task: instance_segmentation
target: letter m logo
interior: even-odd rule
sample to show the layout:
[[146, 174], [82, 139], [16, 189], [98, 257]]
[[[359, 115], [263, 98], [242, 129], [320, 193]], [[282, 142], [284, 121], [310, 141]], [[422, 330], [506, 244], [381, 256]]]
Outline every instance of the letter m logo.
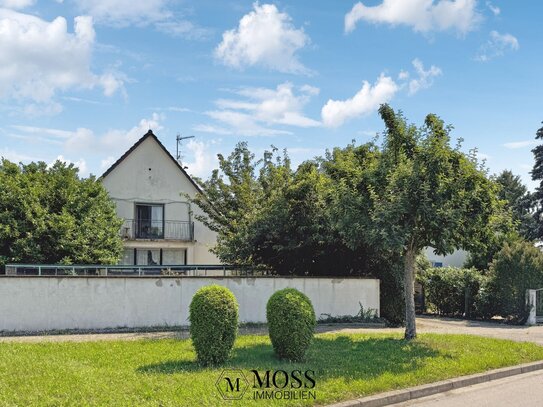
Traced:
[[239, 392], [240, 386], [240, 379], [239, 377], [235, 378], [235, 379], [234, 383], [230, 377], [225, 377], [224, 379], [227, 383], [227, 391], [235, 392], [233, 391]]
[[242, 399], [246, 391], [249, 386], [249, 383], [246, 378], [244, 374], [241, 370], [237, 369], [225, 369], [220, 375], [216, 383], [216, 387], [220, 394], [223, 399], [228, 400], [237, 400]]

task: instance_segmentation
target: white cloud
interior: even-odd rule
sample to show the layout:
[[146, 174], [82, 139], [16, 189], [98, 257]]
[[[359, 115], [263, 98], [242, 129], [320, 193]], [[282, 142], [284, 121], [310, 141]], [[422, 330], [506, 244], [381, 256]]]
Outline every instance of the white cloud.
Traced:
[[56, 159], [49, 163], [48, 167], [52, 167], [53, 165], [56, 161], [60, 161], [68, 165], [72, 164], [79, 169], [79, 176], [87, 176], [89, 175], [89, 171], [85, 160], [81, 158], [81, 159], [76, 161], [72, 161], [63, 157], [62, 155], [58, 155]]
[[9, 127], [22, 132], [28, 134], [45, 136], [50, 137], [57, 139], [67, 139], [74, 134], [72, 132], [63, 130], [48, 128], [39, 127], [22, 125], [13, 125]]
[[102, 75], [98, 78], [98, 81], [103, 88], [105, 96], [111, 96], [117, 92], [120, 89], [124, 90], [124, 82], [123, 75], [115, 74], [109, 72]]
[[90, 15], [100, 24], [121, 28], [129, 26], [138, 26], [140, 27], [153, 26], [159, 31], [175, 37], [180, 37], [188, 39], [205, 39], [211, 34], [211, 30], [200, 26], [178, 15], [179, 12], [174, 13], [170, 8], [171, 0], [147, 0], [143, 1], [123, 0], [75, 0], [78, 8], [82, 13]]
[[109, 96], [122, 86], [122, 81], [110, 74], [100, 76], [93, 73], [90, 68], [92, 50], [95, 40], [92, 18], [87, 16], [79, 16], [74, 19], [74, 33], [69, 33], [66, 18], [58, 17], [49, 22], [34, 16], [0, 8], [0, 53], [2, 57], [2, 66], [0, 70], [0, 98], [7, 98], [22, 103], [29, 103], [23, 112], [29, 115], [55, 114], [62, 110], [62, 106], [52, 100], [57, 92], [78, 89], [88, 89], [98, 86], [104, 87], [104, 93]]
[[3, 158], [15, 163], [24, 162], [34, 161], [38, 161], [38, 159], [34, 157], [24, 154], [22, 154], [13, 150], [9, 148], [3, 147], [5, 148], [0, 148], [0, 159]]
[[65, 148], [70, 151], [92, 150], [102, 152], [116, 152], [120, 153], [125, 151], [140, 138], [150, 129], [156, 131], [163, 129], [161, 122], [164, 118], [162, 114], [154, 113], [151, 118], [145, 118], [140, 120], [139, 124], [133, 127], [129, 130], [124, 130], [116, 129], [108, 131], [104, 134], [99, 136], [95, 135], [91, 130], [83, 128], [78, 129], [65, 141]]
[[377, 24], [381, 23], [393, 25], [407, 25], [417, 32], [422, 32], [455, 30], [461, 34], [465, 34], [476, 27], [482, 18], [476, 9], [476, 0], [383, 0], [381, 4], [374, 6], [367, 6], [360, 2], [356, 3], [349, 13], [345, 14], [345, 32], [352, 32], [360, 20]]
[[12, 9], [22, 9], [31, 6], [35, 4], [36, 0], [0, 0], [0, 7]]
[[216, 134], [221, 135], [231, 135], [232, 131], [222, 127], [206, 124], [200, 124], [193, 126], [193, 130], [200, 132]]
[[526, 141], [521, 141], [504, 143], [503, 146], [509, 149], [517, 149], [534, 146], [538, 144], [536, 140], [524, 140]]
[[324, 125], [330, 127], [337, 127], [342, 125], [346, 121], [364, 115], [368, 114], [378, 109], [379, 105], [387, 102], [391, 100], [399, 89], [399, 86], [389, 77], [382, 74], [372, 86], [368, 81], [364, 81], [361, 89], [351, 98], [344, 100], [328, 100], [322, 109], [321, 114]]
[[223, 33], [222, 41], [215, 50], [215, 57], [225, 65], [240, 69], [246, 66], [260, 65], [273, 70], [290, 73], [302, 73], [307, 74], [311, 72], [298, 60], [297, 52], [311, 41], [302, 28], [297, 29], [293, 26], [291, 17], [287, 14], [279, 12], [276, 6], [272, 4], [259, 5], [257, 1], [253, 6], [253, 11], [243, 16], [239, 22], [239, 26], [235, 29], [229, 30]]
[[180, 112], [180, 113], [187, 112], [191, 112], [191, 109], [184, 107], [175, 106], [171, 106], [167, 108], [169, 111]]
[[154, 25], [158, 30], [162, 32], [170, 35], [174, 37], [180, 37], [182, 38], [199, 40], [208, 38], [213, 31], [207, 28], [201, 27], [192, 22], [188, 20], [181, 19], [181, 20], [172, 19], [166, 21], [158, 22]]
[[510, 34], [501, 34], [496, 31], [491, 31], [489, 40], [484, 44], [480, 48], [478, 53], [475, 58], [477, 60], [481, 62], [486, 62], [494, 58], [499, 57], [504, 55], [506, 51], [515, 51], [519, 49], [519, 43], [517, 38]]
[[494, 16], [498, 16], [501, 12], [500, 8], [497, 6], [493, 5], [490, 1], [486, 1], [486, 5], [494, 15]]
[[58, 114], [63, 111], [63, 106], [57, 102], [49, 101], [50, 102], [38, 103], [29, 103], [24, 106], [22, 112], [24, 116], [32, 117], [49, 116], [53, 116]]
[[412, 63], [418, 76], [418, 78], [409, 81], [408, 94], [413, 95], [422, 89], [426, 89], [432, 86], [435, 77], [440, 76], [442, 73], [441, 69], [433, 65], [426, 71], [422, 62], [418, 59], [414, 59]]
[[22, 138], [30, 141], [38, 137], [41, 141], [60, 145], [65, 152], [71, 155], [75, 153], [85, 152], [87, 154], [109, 154], [108, 159], [113, 156], [124, 152], [150, 129], [156, 132], [164, 128], [161, 123], [164, 119], [164, 116], [154, 112], [151, 117], [142, 119], [137, 125], [128, 130], [116, 129], [110, 130], [100, 135], [95, 134], [95, 132], [86, 128], [79, 128], [74, 131], [21, 125], [9, 126], [23, 135], [14, 134], [13, 137]]
[[185, 146], [192, 156], [192, 161], [183, 162], [188, 168], [188, 172], [192, 175], [203, 178], [207, 178], [211, 174], [212, 170], [218, 168], [218, 161], [217, 154], [213, 153], [210, 148], [213, 143], [205, 143], [200, 141], [190, 140]]
[[226, 128], [209, 125], [199, 125], [194, 129], [219, 134], [233, 133], [248, 136], [259, 135], [291, 134], [291, 132], [270, 127], [276, 125], [300, 127], [313, 127], [320, 126], [320, 122], [303, 115], [303, 109], [313, 96], [319, 93], [319, 88], [307, 85], [299, 87], [297, 93], [293, 84], [286, 82], [278, 85], [276, 89], [260, 88], [243, 88], [233, 92], [243, 98], [231, 99], [220, 99], [215, 101], [216, 106], [220, 109], [207, 112], [208, 116], [221, 123]]
[[107, 158], [101, 160], [100, 163], [100, 168], [103, 172], [107, 170], [116, 160], [116, 158], [112, 156], [108, 156]]
[[[257, 123], [249, 114], [230, 110], [223, 110], [221, 111], [213, 111], [207, 112], [208, 116], [223, 124], [230, 133], [242, 136], [264, 136], [287, 135], [292, 134], [292, 132], [264, 126]], [[224, 134], [221, 129], [218, 134]]]
[[406, 71], [403, 70], [402, 69], [398, 75], [398, 79], [401, 80], [406, 80], [410, 77], [410, 73]]
[[143, 1], [123, 0], [75, 0], [80, 11], [84, 13], [92, 16], [100, 23], [117, 26], [127, 26], [132, 24], [139, 25], [145, 25], [170, 18], [172, 14], [167, 8], [168, 0], [147, 0]]

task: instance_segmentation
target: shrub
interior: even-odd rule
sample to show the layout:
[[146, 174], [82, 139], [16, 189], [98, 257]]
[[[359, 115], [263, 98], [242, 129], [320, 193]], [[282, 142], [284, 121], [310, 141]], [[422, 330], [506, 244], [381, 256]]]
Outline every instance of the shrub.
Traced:
[[496, 303], [497, 308], [496, 313], [515, 322], [524, 323], [528, 315], [528, 311], [525, 298], [527, 289], [535, 289], [543, 287], [543, 253], [530, 242], [518, 241], [520, 242], [506, 243], [504, 246], [496, 255], [491, 263], [489, 273], [491, 293]]
[[475, 315], [483, 319], [490, 319], [494, 316], [499, 314], [498, 301], [496, 294], [495, 279], [488, 275], [482, 277], [482, 279], [478, 294], [475, 299]]
[[230, 290], [224, 287], [216, 285], [201, 287], [195, 294], [191, 302], [189, 313], [191, 339], [196, 352], [198, 361], [203, 365], [217, 365], [225, 362], [231, 353], [237, 333], [238, 325], [238, 304], [236, 298]]
[[475, 303], [483, 277], [480, 272], [474, 269], [465, 269], [450, 267], [444, 268], [431, 268], [427, 270], [419, 276], [419, 281], [424, 285], [426, 303], [431, 307], [434, 307], [440, 315], [457, 316], [463, 316], [470, 317], [475, 315]]
[[306, 295], [295, 289], [291, 288], [287, 288], [276, 292], [269, 299], [267, 305], [267, 319], [270, 338], [274, 349], [279, 358], [295, 361], [299, 361], [303, 360], [307, 350], [312, 341], [316, 323], [316, 319], [314, 310], [310, 300]]

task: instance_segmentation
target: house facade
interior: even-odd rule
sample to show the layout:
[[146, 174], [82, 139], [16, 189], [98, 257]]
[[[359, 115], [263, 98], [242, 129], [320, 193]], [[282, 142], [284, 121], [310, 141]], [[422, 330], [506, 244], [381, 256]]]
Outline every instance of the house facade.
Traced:
[[466, 262], [468, 258], [469, 253], [467, 251], [459, 249], [450, 254], [444, 256], [435, 254], [434, 248], [428, 247], [424, 250], [424, 254], [428, 260], [429, 260], [433, 267], [456, 267], [461, 268]]
[[102, 175], [101, 180], [112, 200], [116, 203], [117, 213], [124, 221], [120, 232], [124, 242], [124, 249], [121, 265], [153, 265], [220, 264], [219, 260], [210, 250], [216, 242], [216, 234], [195, 218], [195, 215], [203, 214], [200, 208], [190, 203], [184, 195], [193, 196], [201, 190], [178, 162], [167, 150], [155, 135], [150, 130], [139, 140]]

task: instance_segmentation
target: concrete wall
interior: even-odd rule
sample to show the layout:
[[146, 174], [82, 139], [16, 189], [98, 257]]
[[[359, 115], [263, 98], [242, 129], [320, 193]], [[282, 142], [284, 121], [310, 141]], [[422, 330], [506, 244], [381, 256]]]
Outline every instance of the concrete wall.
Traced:
[[265, 322], [265, 309], [267, 301], [273, 292], [286, 287], [294, 287], [308, 295], [313, 304], [318, 318], [321, 313], [336, 315], [355, 315], [359, 310], [359, 301], [366, 308], [373, 308], [379, 312], [379, 280], [373, 279], [291, 278], [248, 277], [238, 278], [231, 277], [215, 278], [192, 277], [184, 278], [99, 278], [73, 277], [69, 278], [45, 277], [0, 277], [0, 331], [31, 331], [73, 329], [96, 329], [122, 327], [167, 326], [188, 325], [188, 311], [191, 300], [196, 290], [204, 285], [217, 284], [228, 287], [235, 295], [239, 304], [240, 322]]
[[[164, 204], [164, 217], [166, 221], [194, 221], [194, 234], [195, 242], [170, 241], [159, 246], [165, 248], [187, 248], [187, 264], [220, 264], [220, 260], [208, 250], [216, 244], [216, 233], [210, 230], [202, 223], [196, 220], [194, 215], [202, 214], [201, 209], [195, 205], [190, 205], [181, 193], [186, 193], [193, 197], [197, 191], [195, 187], [190, 181], [179, 169], [151, 136], [144, 141], [111, 172], [101, 181], [111, 197], [116, 203], [118, 216], [125, 219], [135, 219], [135, 203], [149, 203]], [[143, 249], [157, 247], [156, 242], [137, 241], [127, 242], [126, 247], [137, 247]]]

